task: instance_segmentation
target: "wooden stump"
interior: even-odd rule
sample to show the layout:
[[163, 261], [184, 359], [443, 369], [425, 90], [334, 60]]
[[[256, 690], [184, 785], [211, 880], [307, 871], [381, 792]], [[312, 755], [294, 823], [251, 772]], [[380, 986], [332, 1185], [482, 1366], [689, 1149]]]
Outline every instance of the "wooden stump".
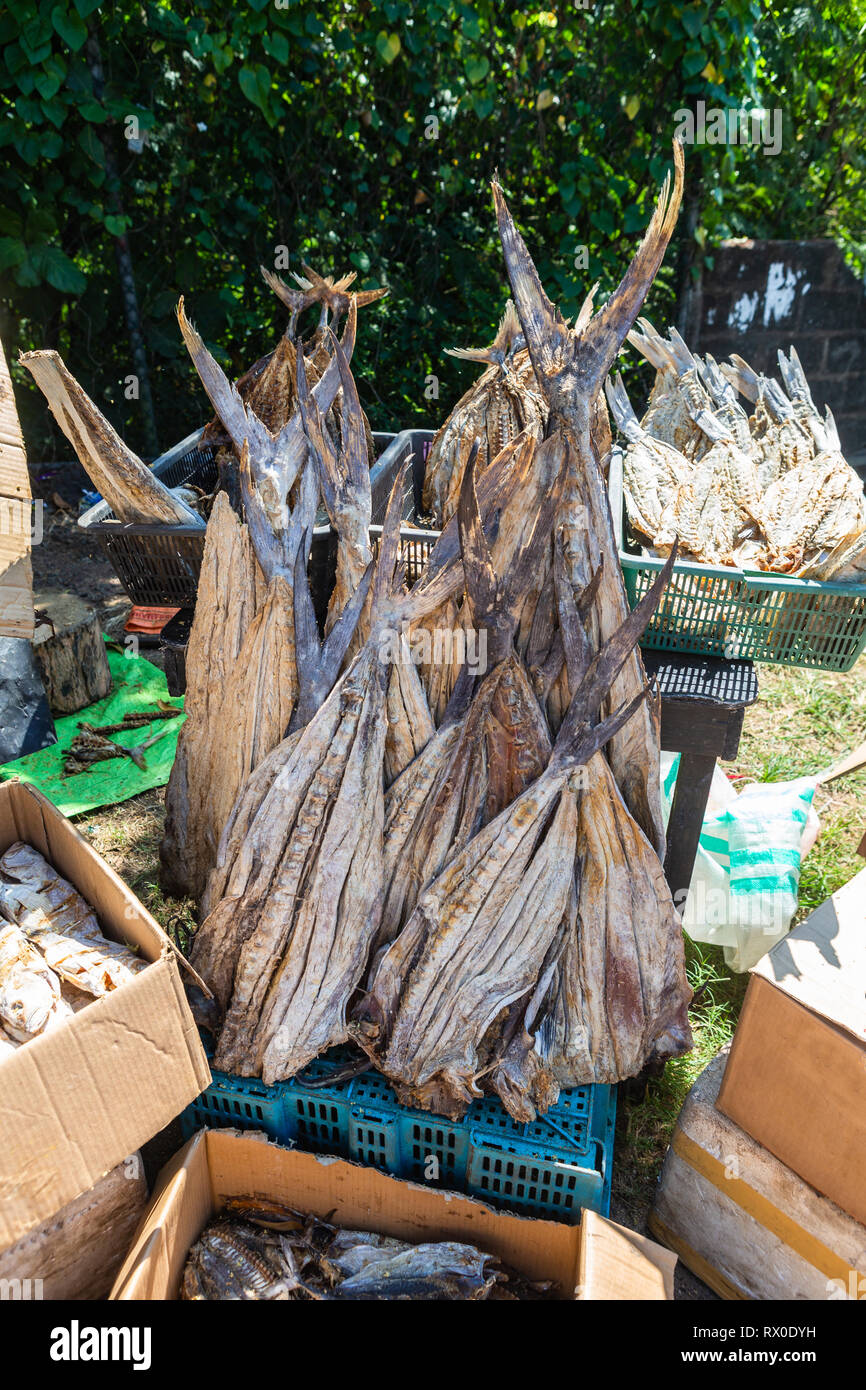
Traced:
[[34, 595], [38, 624], [33, 641], [37, 663], [40, 669], [50, 708], [55, 715], [73, 713], [105, 697], [111, 688], [111, 678], [98, 614], [91, 606], [76, 596], [60, 590], [45, 590]]

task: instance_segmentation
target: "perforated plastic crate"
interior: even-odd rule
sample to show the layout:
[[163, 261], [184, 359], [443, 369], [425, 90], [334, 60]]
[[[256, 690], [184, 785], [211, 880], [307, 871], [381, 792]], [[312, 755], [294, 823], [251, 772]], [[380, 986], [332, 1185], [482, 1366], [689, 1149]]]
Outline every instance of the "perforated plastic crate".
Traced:
[[[138, 605], [167, 605], [181, 608], [194, 606], [204, 549], [204, 529], [180, 525], [122, 523], [114, 515], [107, 502], [101, 501], [79, 517], [79, 526], [97, 537], [129, 597]], [[151, 469], [169, 489], [184, 484], [192, 484], [208, 494], [217, 483], [218, 469], [214, 450], [206, 446], [199, 447], [201, 432], [200, 428], [154, 462]]]
[[583, 1206], [607, 1215], [609, 1209], [616, 1094], [611, 1086], [586, 1086], [563, 1092], [557, 1106], [527, 1125], [515, 1123], [495, 1097], [476, 1102], [461, 1122], [401, 1106], [387, 1080], [372, 1069], [348, 1081], [333, 1080], [352, 1058], [340, 1048], [317, 1060], [292, 1080], [266, 1088], [261, 1081], [214, 1072], [212, 1084], [182, 1115], [185, 1137], [202, 1126], [262, 1129], [278, 1142], [294, 1144], [308, 1151], [338, 1155], [404, 1178], [447, 1189], [464, 1191], [491, 1203], [526, 1214], [576, 1222]]

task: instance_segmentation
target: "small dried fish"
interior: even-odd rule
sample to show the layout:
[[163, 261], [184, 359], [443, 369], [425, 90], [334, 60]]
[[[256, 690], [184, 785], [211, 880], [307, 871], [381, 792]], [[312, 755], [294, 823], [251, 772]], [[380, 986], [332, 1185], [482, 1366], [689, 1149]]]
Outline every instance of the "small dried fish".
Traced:
[[40, 952], [16, 925], [9, 923], [0, 926], [0, 1025], [17, 1042], [25, 1042], [62, 1022], [73, 1013], [70, 1007], [62, 1000], [59, 978], [48, 966]]
[[[73, 775], [86, 771], [96, 763], [117, 758], [128, 757], [141, 771], [146, 770], [145, 751], [171, 731], [166, 729], [160, 730], [142, 743], [129, 748], [112, 742], [83, 720], [78, 726], [81, 732], [74, 737], [64, 758], [63, 771], [65, 775]], [[133, 728], [139, 726], [132, 724], [124, 727]], [[181, 712], [173, 711], [174, 716]]]
[[510, 299], [493, 343], [486, 349], [449, 349], [450, 354], [456, 357], [487, 364], [487, 370], [460, 400], [434, 438], [426, 464], [423, 500], [424, 510], [431, 515], [439, 526], [444, 525], [456, 510], [465, 467], [473, 444], [479, 442], [477, 469], [479, 475], [501, 451], [524, 431], [534, 439], [540, 439], [547, 419], [547, 409], [535, 382], [533, 370], [514, 305]]
[[550, 1282], [531, 1282], [490, 1255], [467, 1243], [452, 1241], [414, 1243], [373, 1232], [343, 1229], [261, 1198], [232, 1198], [221, 1215], [209, 1223], [191, 1248], [181, 1280], [182, 1300], [317, 1300], [478, 1301], [494, 1298], [534, 1300], [551, 1296]]
[[22, 842], [16, 842], [0, 858], [0, 915], [18, 926], [44, 953], [52, 966], [62, 978], [96, 996], [117, 987], [147, 967], [148, 962], [127, 946], [104, 937], [94, 913], [81, 895], [61, 877], [38, 851]]
[[[630, 334], [630, 339], [659, 370], [653, 396], [664, 390], [670, 409], [662, 413], [653, 397], [640, 427], [623, 404], [621, 386], [608, 389], [617, 395], [617, 423], [629, 442], [624, 465], [626, 509], [631, 527], [650, 543], [650, 553], [661, 553], [669, 535], [678, 535], [686, 558], [713, 565], [736, 566], [817, 579], [859, 578], [866, 572], [866, 500], [860, 480], [843, 457], [832, 413], [820, 417], [795, 350], [778, 356], [784, 385], [755, 371], [735, 353], [728, 365], [694, 357], [673, 329], [668, 344], [643, 320], [644, 334]], [[705, 442], [700, 448], [691, 441], [681, 443], [680, 466], [687, 473], [661, 523], [659, 497], [669, 475], [668, 456], [671, 412], [681, 421], [688, 417]], [[751, 418], [738, 401], [735, 388], [755, 407]]]

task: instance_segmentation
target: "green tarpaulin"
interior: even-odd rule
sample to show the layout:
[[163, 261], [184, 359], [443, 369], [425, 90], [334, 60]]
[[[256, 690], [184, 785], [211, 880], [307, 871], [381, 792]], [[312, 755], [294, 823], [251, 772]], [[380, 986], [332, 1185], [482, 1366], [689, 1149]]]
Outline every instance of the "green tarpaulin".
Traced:
[[[58, 743], [4, 765], [0, 770], [3, 780], [14, 776], [39, 788], [63, 813], [70, 816], [104, 805], [116, 804], [167, 782], [175, 756], [178, 734], [183, 721], [183, 698], [169, 698], [164, 673], [140, 655], [128, 655], [110, 650], [107, 654], [112, 677], [112, 690], [106, 698], [76, 713], [55, 719]], [[66, 776], [63, 772], [63, 759], [83, 720], [95, 726], [119, 723], [127, 713], [155, 708], [157, 701], [170, 701], [178, 710], [178, 719], [159, 720], [109, 737], [113, 742], [126, 747], [140, 745], [157, 732], [165, 735], [143, 752], [146, 768], [142, 771], [128, 758], [114, 758], [97, 763], [84, 772]]]

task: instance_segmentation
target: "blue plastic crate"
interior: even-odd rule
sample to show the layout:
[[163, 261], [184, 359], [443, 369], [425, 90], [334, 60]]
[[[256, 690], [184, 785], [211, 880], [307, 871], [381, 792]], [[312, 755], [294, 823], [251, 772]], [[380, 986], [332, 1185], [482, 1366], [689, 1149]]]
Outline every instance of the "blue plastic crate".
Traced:
[[574, 1222], [583, 1206], [607, 1215], [609, 1207], [616, 1100], [615, 1088], [604, 1085], [580, 1087], [562, 1093], [558, 1105], [529, 1125], [515, 1122], [496, 1098], [484, 1098], [473, 1105], [462, 1120], [455, 1121], [400, 1105], [389, 1082], [373, 1069], [347, 1081], [327, 1080], [346, 1068], [353, 1054], [339, 1048], [316, 1060], [290, 1081], [267, 1087], [260, 1080], [213, 1073], [212, 1085], [182, 1114], [183, 1131], [187, 1137], [202, 1125], [262, 1129], [278, 1142], [294, 1144], [308, 1151], [339, 1155], [409, 1180], [467, 1193], [519, 1213]]

